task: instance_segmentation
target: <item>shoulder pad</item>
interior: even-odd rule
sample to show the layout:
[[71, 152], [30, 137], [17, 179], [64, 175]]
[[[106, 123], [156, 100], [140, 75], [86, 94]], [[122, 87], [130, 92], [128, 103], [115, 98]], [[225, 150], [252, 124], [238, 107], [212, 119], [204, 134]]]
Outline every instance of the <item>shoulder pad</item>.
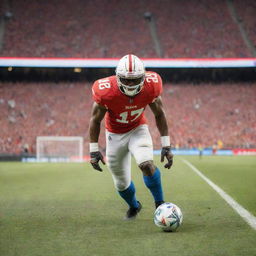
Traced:
[[107, 77], [105, 78], [100, 79], [96, 81], [95, 81], [92, 87], [93, 98], [98, 104], [105, 105], [105, 103], [111, 95], [113, 95], [114, 82], [113, 77]]
[[160, 76], [160, 75], [155, 72], [149, 71], [146, 72], [146, 77], [145, 79], [148, 84], [152, 87], [154, 94], [155, 97], [158, 97], [162, 92], [162, 80]]

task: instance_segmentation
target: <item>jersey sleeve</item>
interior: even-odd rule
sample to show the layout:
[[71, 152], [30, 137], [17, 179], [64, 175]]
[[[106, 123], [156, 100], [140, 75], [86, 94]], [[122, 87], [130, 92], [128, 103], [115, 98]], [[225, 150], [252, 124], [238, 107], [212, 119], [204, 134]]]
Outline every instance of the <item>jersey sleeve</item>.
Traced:
[[99, 80], [95, 81], [92, 87], [92, 94], [93, 100], [97, 103], [101, 105], [105, 105], [104, 104], [101, 93], [100, 93], [99, 89], [99, 85], [98, 81]]
[[162, 80], [159, 74], [155, 73], [157, 77], [157, 81], [156, 79], [157, 82], [154, 82], [154, 97], [156, 98], [162, 94], [163, 89], [162, 86], [163, 88], [162, 84]]

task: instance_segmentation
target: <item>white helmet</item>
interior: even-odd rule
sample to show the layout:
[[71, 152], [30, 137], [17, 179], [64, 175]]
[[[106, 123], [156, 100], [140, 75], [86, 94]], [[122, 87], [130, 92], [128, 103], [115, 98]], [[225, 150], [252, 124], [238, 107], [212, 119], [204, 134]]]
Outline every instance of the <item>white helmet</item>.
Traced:
[[143, 62], [136, 56], [131, 54], [128, 54], [121, 58], [117, 66], [116, 71], [117, 82], [119, 87], [120, 91], [130, 97], [134, 96], [140, 92], [143, 86], [145, 78], [145, 70]]

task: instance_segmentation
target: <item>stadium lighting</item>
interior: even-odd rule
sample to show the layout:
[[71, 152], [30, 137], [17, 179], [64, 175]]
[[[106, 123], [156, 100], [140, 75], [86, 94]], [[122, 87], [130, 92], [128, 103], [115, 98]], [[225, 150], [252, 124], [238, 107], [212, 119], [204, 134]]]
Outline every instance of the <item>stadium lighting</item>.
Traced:
[[82, 69], [80, 68], [74, 68], [74, 72], [77, 73], [81, 73]]

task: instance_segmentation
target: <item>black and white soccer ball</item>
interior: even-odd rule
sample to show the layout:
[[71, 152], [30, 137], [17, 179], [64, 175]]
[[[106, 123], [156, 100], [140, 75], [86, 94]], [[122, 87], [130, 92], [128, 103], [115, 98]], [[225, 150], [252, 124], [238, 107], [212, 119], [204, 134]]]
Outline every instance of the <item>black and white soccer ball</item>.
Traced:
[[183, 219], [183, 215], [179, 207], [176, 205], [172, 203], [168, 202], [161, 204], [156, 210], [154, 214], [154, 223], [159, 227], [163, 229], [161, 230], [168, 231], [175, 231], [181, 226]]

